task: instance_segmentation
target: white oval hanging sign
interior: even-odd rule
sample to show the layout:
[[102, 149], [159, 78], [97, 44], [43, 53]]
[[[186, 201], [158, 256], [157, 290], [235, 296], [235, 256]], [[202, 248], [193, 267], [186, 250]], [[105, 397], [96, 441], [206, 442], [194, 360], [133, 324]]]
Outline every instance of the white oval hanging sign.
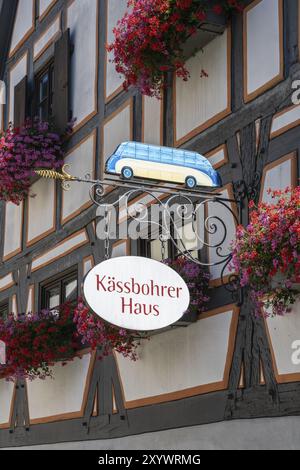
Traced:
[[84, 282], [84, 292], [85, 300], [93, 311], [103, 319], [119, 327], [139, 331], [155, 330], [163, 328], [179, 320], [188, 308], [190, 301], [190, 295], [186, 283], [178, 273], [163, 263], [148, 258], [133, 256], [127, 256], [110, 259], [102, 262], [93, 268], [87, 275]]

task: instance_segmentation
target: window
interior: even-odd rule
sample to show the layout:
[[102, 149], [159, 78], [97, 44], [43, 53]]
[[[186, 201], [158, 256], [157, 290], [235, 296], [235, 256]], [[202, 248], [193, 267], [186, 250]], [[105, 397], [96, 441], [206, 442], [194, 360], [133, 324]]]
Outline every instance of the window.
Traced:
[[0, 319], [6, 319], [8, 317], [9, 313], [9, 302], [7, 301], [5, 301], [0, 303]]
[[171, 247], [168, 240], [165, 244], [165, 246], [164, 257], [163, 255], [162, 248], [162, 244], [160, 240], [158, 239], [150, 240], [140, 239], [139, 242], [139, 251], [140, 255], [149, 258], [159, 261], [161, 261], [170, 257], [171, 257], [170, 252]]
[[192, 222], [188, 222], [183, 225], [183, 226], [178, 228], [178, 233], [179, 237], [178, 244], [179, 247], [182, 252], [188, 252], [195, 258], [199, 257], [198, 248], [199, 244], [199, 240], [198, 240], [194, 230], [193, 224]]
[[[162, 261], [163, 259], [174, 258], [176, 255], [176, 251], [174, 246], [170, 239], [166, 240], [163, 244], [159, 238], [158, 232], [155, 236], [154, 234], [151, 235], [156, 237], [152, 239], [149, 232], [149, 238], [140, 238], [138, 241], [138, 249], [140, 256], [142, 256], [153, 259], [158, 261]], [[173, 229], [171, 226], [171, 233], [173, 237]]]
[[78, 278], [77, 269], [75, 270], [73, 269], [66, 272], [64, 274], [48, 280], [41, 284], [40, 289], [40, 307], [47, 309], [55, 309], [60, 305], [67, 301], [76, 302], [78, 294]]
[[35, 109], [34, 115], [39, 117], [41, 120], [48, 121], [53, 115], [53, 97], [54, 69], [54, 65], [52, 60], [47, 66], [43, 68], [41, 72], [38, 73], [35, 79]]
[[[176, 240], [176, 233], [178, 237], [177, 240], [178, 250], [171, 240], [166, 240], [164, 250], [162, 248], [162, 243], [156, 234], [155, 239], [151, 239], [149, 234], [149, 239], [139, 239], [139, 251], [140, 255], [160, 261], [164, 259], [171, 258], [173, 259], [179, 256], [183, 253], [189, 252], [194, 258], [200, 258], [200, 251], [203, 246], [200, 240], [204, 238], [203, 227], [199, 226], [199, 221], [196, 220], [194, 225], [191, 219], [191, 216], [185, 215], [186, 219], [182, 215], [182, 219], [178, 214], [173, 213], [172, 216], [174, 221], [171, 225], [170, 229], [172, 238]], [[196, 235], [194, 230], [198, 231]], [[176, 223], [176, 231], [174, 225]]]

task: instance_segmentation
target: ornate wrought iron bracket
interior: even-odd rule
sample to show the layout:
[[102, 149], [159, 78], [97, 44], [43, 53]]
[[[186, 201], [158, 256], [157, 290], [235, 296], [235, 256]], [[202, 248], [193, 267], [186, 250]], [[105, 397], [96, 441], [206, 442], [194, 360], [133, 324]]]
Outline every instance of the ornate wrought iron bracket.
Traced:
[[[184, 187], [170, 184], [162, 184], [146, 181], [137, 182], [133, 180], [123, 180], [117, 177], [108, 176], [103, 180], [96, 180], [87, 175], [83, 178], [70, 175], [67, 170], [69, 165], [64, 165], [60, 173], [53, 170], [35, 170], [40, 177], [61, 180], [63, 190], [69, 190], [72, 182], [78, 182], [85, 183], [90, 185], [89, 191], [92, 202], [99, 207], [104, 207], [106, 216], [108, 207], [122, 207], [126, 212], [128, 219], [134, 219], [141, 224], [146, 223], [144, 214], [137, 207], [132, 214], [132, 202], [135, 198], [144, 194], [151, 196], [152, 200], [160, 206], [162, 216], [161, 220], [155, 222], [162, 246], [168, 239], [172, 242], [178, 254], [185, 257], [189, 261], [208, 269], [217, 266], [221, 267], [220, 275], [222, 284], [231, 294], [236, 303], [241, 304], [242, 296], [237, 276], [229, 271], [232, 254], [228, 237], [228, 223], [233, 220], [236, 225], [241, 224], [241, 215], [242, 201], [246, 196], [246, 188], [245, 183], [240, 181], [235, 184], [235, 199], [226, 198], [221, 192], [211, 191], [204, 189], [196, 189], [190, 190]], [[197, 242], [197, 249], [188, 250], [184, 241], [180, 230], [186, 222], [190, 223]], [[121, 195], [118, 190], [115, 202], [109, 204], [104, 200], [107, 188], [122, 189]], [[199, 214], [203, 215], [202, 232], [201, 236], [197, 227]], [[192, 254], [197, 250], [204, 256], [196, 257]], [[208, 253], [214, 255], [214, 261], [210, 262]], [[176, 221], [181, 218], [182, 226], [178, 227]], [[175, 203], [179, 212], [174, 214]], [[186, 207], [192, 208], [188, 213], [185, 209]], [[218, 208], [218, 216], [214, 209]]]
[[243, 200], [247, 198], [249, 200], [254, 200], [257, 198], [259, 191], [259, 187], [261, 179], [261, 175], [259, 172], [255, 172], [252, 179], [251, 183], [247, 184], [244, 180], [239, 180], [234, 183], [234, 190], [235, 198], [237, 203], [242, 203]]
[[[248, 183], [244, 180], [239, 180], [233, 183], [233, 187], [235, 200], [239, 210], [239, 223], [242, 224], [242, 212], [245, 200], [249, 201], [252, 200], [256, 201], [258, 199], [260, 187], [261, 176], [261, 172], [255, 172], [250, 183]], [[232, 294], [236, 297], [236, 301], [238, 305], [243, 305], [243, 288], [239, 287], [239, 281], [238, 276], [233, 274], [229, 276], [227, 284], [225, 287], [228, 289], [232, 289]]]

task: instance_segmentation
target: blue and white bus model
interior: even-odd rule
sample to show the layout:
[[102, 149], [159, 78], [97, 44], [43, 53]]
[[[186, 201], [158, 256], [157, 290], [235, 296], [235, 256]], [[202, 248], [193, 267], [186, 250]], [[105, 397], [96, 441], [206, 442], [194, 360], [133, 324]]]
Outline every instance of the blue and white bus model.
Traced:
[[174, 183], [184, 183], [187, 188], [192, 189], [197, 186], [204, 187], [220, 187], [222, 184], [220, 176], [205, 157], [198, 153], [181, 149], [177, 149], [134, 142], [124, 142], [119, 145], [114, 153], [108, 159], [106, 163], [106, 173], [121, 175], [124, 179], [129, 180], [135, 177], [146, 178]]

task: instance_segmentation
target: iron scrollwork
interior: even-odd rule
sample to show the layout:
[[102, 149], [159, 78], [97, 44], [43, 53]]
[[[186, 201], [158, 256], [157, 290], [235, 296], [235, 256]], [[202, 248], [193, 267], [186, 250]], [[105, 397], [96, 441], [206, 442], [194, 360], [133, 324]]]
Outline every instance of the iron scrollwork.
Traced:
[[245, 180], [239, 180], [234, 183], [234, 192], [237, 203], [240, 203], [247, 198], [249, 200], [256, 200], [258, 196], [261, 178], [261, 174], [259, 172], [255, 172], [252, 179], [250, 183], [246, 184]]
[[[61, 181], [63, 190], [69, 190], [73, 181], [81, 182], [90, 184], [89, 192], [91, 200], [97, 206], [108, 207], [104, 199], [108, 187], [125, 190], [121, 196], [117, 190], [116, 200], [109, 205], [113, 207], [124, 207], [128, 219], [134, 219], [141, 224], [149, 222], [136, 206], [134, 214], [132, 210], [132, 201], [140, 195], [149, 195], [153, 201], [157, 203], [161, 210], [162, 217], [160, 221], [150, 222], [155, 224], [162, 244], [167, 240], [171, 241], [178, 255], [206, 269], [219, 266], [221, 268], [220, 272], [221, 284], [231, 293], [233, 298], [237, 303], [241, 303], [241, 291], [239, 287], [238, 278], [235, 274], [230, 272], [229, 268], [232, 256], [228, 231], [228, 220], [234, 221], [237, 225], [241, 223], [241, 201], [247, 196], [247, 187], [243, 181], [239, 181], [234, 185], [235, 199], [225, 198], [222, 193], [211, 192], [203, 190], [189, 190], [169, 185], [160, 186], [148, 182], [140, 184], [130, 181], [124, 181], [120, 179], [110, 178], [103, 180], [92, 180], [89, 174], [83, 178], [71, 176], [67, 171], [67, 166], [64, 166], [61, 173], [50, 170], [37, 170], [36, 173], [45, 178], [53, 178]], [[196, 241], [196, 249], [188, 250], [180, 229], [190, 222]], [[199, 218], [198, 213], [204, 214], [201, 220], [202, 233], [200, 234], [197, 225]], [[201, 252], [199, 257], [192, 255], [195, 250]], [[174, 204], [181, 213], [173, 213]], [[189, 212], [183, 209], [187, 207], [192, 208]], [[180, 227], [176, 222], [181, 219]], [[217, 214], [214, 208], [219, 207]], [[232, 204], [236, 205], [237, 209], [233, 208]], [[213, 256], [213, 261], [208, 260]]]

